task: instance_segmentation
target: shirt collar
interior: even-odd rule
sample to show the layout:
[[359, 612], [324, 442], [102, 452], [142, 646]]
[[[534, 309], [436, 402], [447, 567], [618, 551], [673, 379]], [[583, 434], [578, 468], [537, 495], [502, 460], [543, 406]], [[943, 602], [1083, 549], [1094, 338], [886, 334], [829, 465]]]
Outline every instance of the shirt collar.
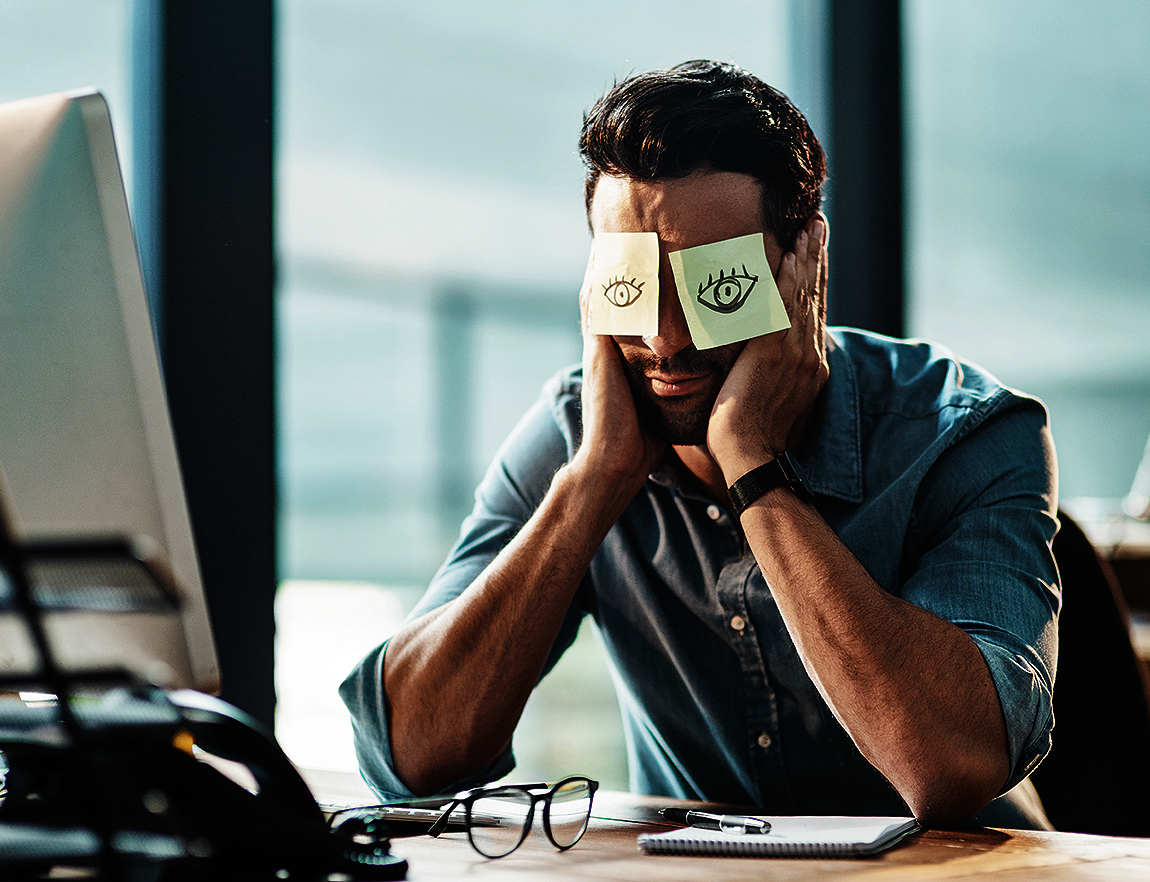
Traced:
[[863, 498], [862, 453], [859, 389], [854, 364], [838, 339], [828, 329], [826, 336], [829, 378], [814, 406], [808, 439], [799, 461], [806, 474], [808, 486], [812, 492], [836, 497], [849, 502], [861, 502]]

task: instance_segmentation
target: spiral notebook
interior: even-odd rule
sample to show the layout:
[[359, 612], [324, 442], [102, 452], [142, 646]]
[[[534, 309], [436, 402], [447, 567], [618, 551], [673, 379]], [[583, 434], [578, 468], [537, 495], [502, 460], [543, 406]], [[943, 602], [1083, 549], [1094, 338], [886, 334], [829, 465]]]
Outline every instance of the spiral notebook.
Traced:
[[694, 827], [688, 827], [660, 833], [639, 835], [638, 842], [639, 850], [652, 854], [730, 856], [757, 856], [855, 858], [877, 855], [920, 828], [913, 817], [884, 817], [762, 816], [772, 824], [770, 833], [737, 835]]

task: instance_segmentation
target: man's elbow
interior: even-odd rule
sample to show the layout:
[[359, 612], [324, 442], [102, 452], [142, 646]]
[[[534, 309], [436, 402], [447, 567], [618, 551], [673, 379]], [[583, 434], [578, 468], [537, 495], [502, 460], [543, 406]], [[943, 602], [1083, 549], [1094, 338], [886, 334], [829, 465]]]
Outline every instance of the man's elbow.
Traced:
[[417, 797], [434, 796], [442, 793], [455, 782], [469, 778], [494, 765], [510, 744], [510, 737], [484, 727], [474, 720], [443, 715], [441, 706], [419, 703], [406, 714], [398, 713], [394, 705], [390, 706], [392, 764], [397, 777]]
[[899, 790], [915, 817], [925, 827], [951, 827], [969, 824], [974, 816], [1001, 792], [1009, 774], [1009, 763], [1005, 753], [995, 753], [977, 758], [952, 758], [920, 773], [911, 775]]

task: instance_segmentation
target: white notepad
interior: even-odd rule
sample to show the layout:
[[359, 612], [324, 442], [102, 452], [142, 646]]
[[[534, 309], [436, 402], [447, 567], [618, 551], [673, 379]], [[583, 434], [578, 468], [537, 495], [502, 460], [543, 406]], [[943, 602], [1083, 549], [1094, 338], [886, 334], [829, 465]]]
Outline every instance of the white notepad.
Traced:
[[755, 816], [771, 822], [771, 831], [766, 834], [731, 835], [720, 831], [690, 827], [654, 834], [643, 834], [638, 837], [638, 847], [644, 852], [654, 854], [735, 856], [825, 857], [849, 858], [873, 856], [889, 848], [906, 836], [919, 830], [919, 826], [913, 817], [780, 816]]

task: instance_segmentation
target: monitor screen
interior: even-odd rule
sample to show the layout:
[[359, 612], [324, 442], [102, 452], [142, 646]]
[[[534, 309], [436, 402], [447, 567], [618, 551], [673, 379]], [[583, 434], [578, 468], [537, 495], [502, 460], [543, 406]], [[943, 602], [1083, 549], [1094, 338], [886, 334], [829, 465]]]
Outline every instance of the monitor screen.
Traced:
[[[88, 664], [122, 663], [140, 669], [142, 658], [161, 654], [149, 670], [166, 670], [167, 685], [218, 691], [218, 666], [144, 289], [108, 112], [103, 96], [93, 92], [58, 94], [0, 105], [0, 415], [0, 500], [15, 538], [32, 541], [120, 537], [157, 546], [168, 559], [180, 599], [181, 628], [164, 637], [123, 623], [113, 628], [114, 616], [88, 616], [82, 628]], [[22, 663], [10, 653], [4, 653], [0, 636], [0, 670]], [[75, 641], [75, 628], [60, 631], [59, 641]], [[138, 630], [140, 645], [129, 645]]]

